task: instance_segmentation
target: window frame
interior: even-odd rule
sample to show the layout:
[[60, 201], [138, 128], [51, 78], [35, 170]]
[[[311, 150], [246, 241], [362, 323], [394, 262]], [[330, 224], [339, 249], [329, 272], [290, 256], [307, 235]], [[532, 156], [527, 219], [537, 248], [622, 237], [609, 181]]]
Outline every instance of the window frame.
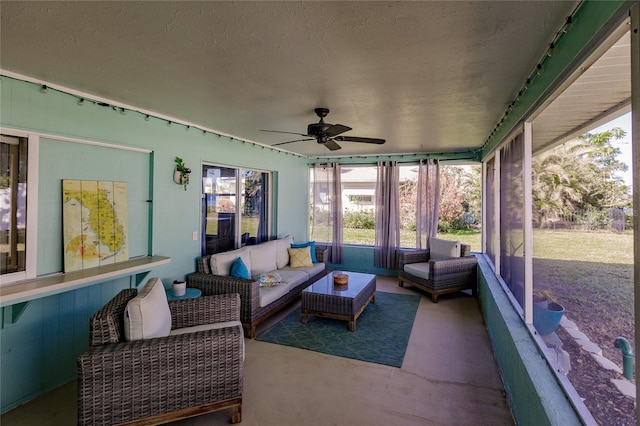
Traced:
[[8, 128], [0, 127], [0, 133], [10, 137], [25, 138], [27, 142], [27, 198], [25, 254], [25, 270], [1, 275], [2, 279], [0, 283], [0, 286], [10, 285], [25, 280], [37, 277], [37, 257], [38, 249], [37, 245], [38, 223], [38, 202], [39, 162], [39, 151], [40, 137], [36, 134]]
[[[204, 167], [232, 169], [236, 172], [235, 181], [235, 212], [237, 219], [234, 225], [234, 245], [236, 249], [242, 247], [241, 234], [242, 234], [243, 202], [242, 198], [244, 189], [243, 184], [243, 171], [253, 171], [269, 175], [268, 176], [267, 188], [262, 190], [268, 194], [264, 201], [266, 204], [265, 209], [267, 213], [266, 223], [267, 233], [267, 238], [271, 238], [274, 233], [274, 224], [275, 206], [273, 190], [275, 175], [273, 171], [255, 168], [230, 165], [208, 162], [202, 162], [200, 169], [201, 173], [201, 181], [202, 191], [204, 190]], [[207, 254], [206, 242], [206, 229], [202, 228], [200, 234], [202, 241], [201, 253], [203, 256]], [[207, 213], [201, 207], [201, 224], [205, 224]], [[202, 198], [207, 194], [202, 192]]]

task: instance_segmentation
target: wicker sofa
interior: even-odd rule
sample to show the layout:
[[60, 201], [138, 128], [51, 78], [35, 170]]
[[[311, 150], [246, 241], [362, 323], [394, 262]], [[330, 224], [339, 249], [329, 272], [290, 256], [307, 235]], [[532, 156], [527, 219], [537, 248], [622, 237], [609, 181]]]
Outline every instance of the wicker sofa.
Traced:
[[[222, 253], [200, 257], [196, 261], [197, 272], [187, 275], [187, 286], [200, 289], [203, 295], [234, 293], [240, 294], [241, 302], [240, 316], [246, 337], [255, 338], [257, 325], [301, 295], [302, 290], [326, 274], [327, 248], [322, 246], [315, 246], [316, 263], [306, 268], [290, 268], [289, 263], [289, 255], [287, 250], [294, 241], [288, 236], [283, 238]], [[273, 287], [263, 287], [255, 278], [247, 279], [230, 276], [227, 264], [236, 257], [244, 257], [253, 277], [260, 272], [277, 272], [286, 283]], [[226, 264], [222, 268], [219, 264]]]
[[459, 243], [459, 254], [454, 257], [448, 257], [451, 253], [434, 253], [432, 244], [443, 240], [431, 242], [432, 250], [422, 250], [402, 251], [398, 252], [398, 272], [399, 286], [403, 287], [404, 282], [431, 294], [432, 302], [437, 303], [439, 295], [471, 289], [473, 295], [477, 295], [477, 259], [471, 253], [471, 246]]
[[[129, 341], [124, 338], [124, 313], [129, 301], [139, 293], [135, 288], [121, 291], [95, 314], [90, 318], [90, 347], [78, 359], [78, 425], [159, 424], [223, 409], [232, 408], [232, 423], [240, 422], [243, 384], [244, 340], [239, 320], [240, 299], [237, 294], [172, 301], [168, 302], [171, 316], [171, 330], [215, 323], [222, 327], [169, 336]], [[235, 321], [237, 326], [226, 324]]]

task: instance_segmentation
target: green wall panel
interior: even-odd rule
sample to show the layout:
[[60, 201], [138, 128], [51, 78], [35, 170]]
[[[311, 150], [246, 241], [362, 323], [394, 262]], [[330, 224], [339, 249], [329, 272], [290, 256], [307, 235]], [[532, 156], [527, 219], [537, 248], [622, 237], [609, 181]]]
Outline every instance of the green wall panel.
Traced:
[[40, 158], [46, 160], [40, 167], [39, 183], [38, 240], [39, 238], [38, 263], [38, 275], [63, 271], [63, 252], [50, 249], [61, 244], [62, 238], [62, 210], [60, 201], [62, 196], [61, 181], [65, 179], [115, 181], [127, 182], [128, 192], [128, 240], [130, 257], [146, 255], [148, 250], [148, 222], [149, 154], [97, 146], [87, 145], [45, 138], [40, 138]]
[[537, 426], [550, 425], [578, 425], [582, 424], [574, 408], [547, 364], [544, 357], [521, 318], [512, 306], [494, 273], [483, 256], [478, 256], [479, 274], [479, 300], [495, 356], [509, 400], [509, 404], [517, 424]]
[[[172, 257], [172, 262], [152, 270], [149, 276], [156, 276], [169, 283], [195, 270], [195, 258], [200, 255], [200, 241], [193, 241], [192, 233], [200, 230], [201, 166], [205, 162], [274, 172], [276, 176], [274, 234], [281, 236], [291, 233], [297, 241], [308, 240], [308, 168], [305, 158], [207, 133], [176, 124], [168, 126], [166, 121], [129, 111], [124, 113], [89, 102], [79, 105], [76, 97], [51, 89], [42, 94], [38, 85], [6, 77], [0, 77], [0, 126], [7, 128], [153, 151], [152, 154], [77, 143], [46, 137], [40, 139], [38, 210], [38, 275], [62, 270], [62, 224], [61, 179], [76, 179], [127, 181], [129, 189], [129, 228], [131, 256], [145, 254], [150, 241], [152, 254]], [[3, 412], [73, 379], [76, 371], [76, 358], [88, 345], [88, 318], [120, 290], [134, 284], [125, 278], [30, 302], [19, 320], [0, 331], [1, 407]], [[187, 190], [173, 182], [174, 159], [179, 155], [193, 171]], [[153, 189], [152, 223], [148, 213], [149, 186]]]
[[365, 246], [347, 246], [349, 245], [343, 247], [343, 262], [340, 264], [329, 263], [328, 268], [335, 270], [344, 270], [365, 273], [387, 276], [397, 276], [397, 271], [383, 268], [378, 268], [374, 266], [374, 248]]

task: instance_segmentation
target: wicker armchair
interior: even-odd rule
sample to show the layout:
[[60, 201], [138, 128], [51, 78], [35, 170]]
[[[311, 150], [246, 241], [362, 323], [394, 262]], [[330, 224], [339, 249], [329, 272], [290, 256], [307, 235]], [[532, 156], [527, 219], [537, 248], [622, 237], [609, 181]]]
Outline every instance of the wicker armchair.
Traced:
[[[232, 423], [241, 422], [244, 346], [243, 331], [239, 325], [150, 339], [131, 341], [124, 341], [124, 311], [129, 300], [136, 296], [137, 289], [123, 290], [90, 318], [90, 348], [78, 358], [78, 425], [160, 424], [232, 407]], [[211, 296], [169, 302], [173, 329], [230, 321], [239, 321], [240, 298], [238, 294]]]
[[[407, 283], [431, 294], [432, 302], [437, 303], [439, 295], [468, 289], [472, 290], [473, 295], [477, 295], [477, 259], [471, 253], [470, 245], [461, 244], [461, 253], [460, 258], [430, 259], [430, 250], [400, 251], [398, 255], [398, 275], [400, 288]], [[414, 272], [405, 270], [405, 266], [411, 264], [422, 264], [422, 272], [419, 276]]]

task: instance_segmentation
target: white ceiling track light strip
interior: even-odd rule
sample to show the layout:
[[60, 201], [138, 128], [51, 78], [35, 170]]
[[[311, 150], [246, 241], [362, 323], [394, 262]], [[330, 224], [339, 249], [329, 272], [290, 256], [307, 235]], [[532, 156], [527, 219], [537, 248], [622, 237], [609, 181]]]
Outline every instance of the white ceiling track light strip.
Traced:
[[[6, 70], [0, 68], [0, 75], [12, 79], [29, 83], [40, 86], [40, 91], [45, 93], [49, 90], [56, 91], [74, 97], [78, 105], [81, 106], [85, 103], [93, 103], [100, 106], [113, 108], [123, 114], [130, 111], [141, 115], [146, 122], [151, 118], [159, 119], [166, 122], [168, 126], [179, 125], [183, 126], [187, 130], [196, 130], [206, 134], [210, 134], [253, 145], [274, 151], [303, 158], [308, 158], [300, 154], [254, 141], [242, 138], [213, 129], [178, 119], [162, 114], [118, 102], [105, 98], [44, 81]], [[57, 140], [61, 137], [56, 136]]]

